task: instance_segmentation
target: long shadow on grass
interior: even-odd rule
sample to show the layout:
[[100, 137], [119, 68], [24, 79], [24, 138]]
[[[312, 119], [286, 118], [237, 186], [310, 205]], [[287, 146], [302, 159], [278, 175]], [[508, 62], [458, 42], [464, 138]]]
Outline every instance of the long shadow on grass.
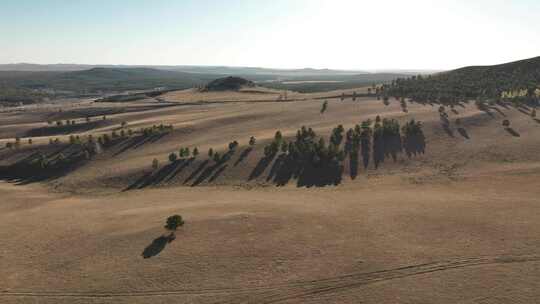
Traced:
[[164, 250], [167, 245], [167, 244], [171, 243], [174, 239], [173, 235], [172, 234], [167, 236], [163, 235], [153, 240], [153, 242], [146, 247], [143, 251], [141, 255], [145, 259], [151, 258], [158, 255]]
[[22, 159], [11, 165], [0, 167], [0, 179], [20, 185], [25, 185], [37, 182], [49, 181], [63, 177], [85, 164], [87, 160], [84, 148], [78, 145], [68, 145], [59, 147], [56, 151], [46, 154], [38, 152], [32, 154]]
[[[334, 161], [315, 165], [306, 160], [296, 159], [290, 155], [282, 153], [284, 154], [279, 155], [273, 164], [265, 181], [271, 181], [277, 186], [285, 186], [292, 179], [297, 179], [296, 183], [297, 187], [322, 187], [332, 185], [337, 185], [341, 183], [343, 171], [343, 166], [340, 162]], [[264, 158], [262, 163], [266, 164], [269, 160]]]
[[248, 157], [251, 152], [252, 152], [253, 148], [249, 147], [245, 149], [244, 149], [242, 153], [240, 155], [238, 159], [234, 164], [235, 167]]
[[125, 191], [137, 189], [142, 189], [151, 186], [155, 186], [160, 184], [163, 182], [168, 182], [174, 178], [183, 170], [192, 163], [193, 159], [186, 160], [182, 159], [170, 163], [155, 172], [149, 172], [145, 174], [138, 179], [124, 190]]
[[274, 155], [266, 156], [260, 159], [256, 166], [252, 171], [248, 179], [250, 181], [262, 175], [262, 174], [275, 157], [275, 153]]
[[161, 134], [147, 135], [141, 135], [131, 138], [127, 139], [129, 140], [124, 141], [122, 147], [118, 151], [113, 154], [113, 156], [117, 156], [131, 149], [136, 149], [142, 146], [147, 143], [152, 143], [157, 141], [167, 135], [167, 133], [159, 133]]
[[510, 134], [515, 137], [520, 137], [520, 134], [512, 128], [505, 128], [506, 131]]
[[203, 171], [210, 161], [209, 160], [205, 160], [205, 161], [201, 163], [183, 183], [183, 184], [187, 184], [188, 183], [192, 180]]
[[463, 128], [461, 127], [457, 129], [459, 134], [463, 137], [467, 139], [470, 139], [468, 132]]

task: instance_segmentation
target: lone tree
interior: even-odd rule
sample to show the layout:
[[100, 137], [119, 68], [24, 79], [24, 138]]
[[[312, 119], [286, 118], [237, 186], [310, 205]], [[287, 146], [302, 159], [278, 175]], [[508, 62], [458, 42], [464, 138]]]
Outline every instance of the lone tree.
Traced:
[[251, 137], [249, 141], [249, 145], [251, 146], [254, 146], [256, 142], [256, 138], [252, 136]]
[[274, 141], [278, 144], [280, 144], [282, 141], [283, 137], [281, 132], [280, 131], [276, 131], [274, 138]]
[[183, 226], [185, 222], [184, 221], [181, 215], [174, 215], [167, 218], [164, 228], [171, 232], [171, 237], [174, 238], [175, 233], [178, 228], [179, 227]]
[[328, 105], [328, 101], [324, 101], [321, 108], [320, 113], [323, 114], [327, 109]]
[[197, 147], [194, 148], [192, 153], [194, 158], [195, 158], [199, 155], [199, 151]]
[[209, 148], [208, 152], [208, 156], [211, 158], [212, 157], [214, 153], [212, 148]]
[[152, 162], [152, 169], [157, 170], [159, 166], [159, 162], [155, 157]]
[[504, 120], [503, 120], [502, 124], [505, 128], [509, 128], [510, 126], [510, 121], [506, 119]]
[[169, 154], [169, 160], [172, 164], [173, 163], [178, 160], [176, 159], [178, 158], [176, 153], [173, 152]]

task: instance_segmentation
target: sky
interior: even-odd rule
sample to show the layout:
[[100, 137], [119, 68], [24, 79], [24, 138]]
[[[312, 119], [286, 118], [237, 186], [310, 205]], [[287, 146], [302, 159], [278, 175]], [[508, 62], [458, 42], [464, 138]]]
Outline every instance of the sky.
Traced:
[[24, 62], [44, 64], [61, 63], [96, 64], [241, 66], [277, 68], [323, 68], [357, 70], [411, 69], [450, 69], [471, 65], [487, 65], [540, 56], [540, 0], [534, 0], [327, 0], [59, 0], [0, 0], [0, 64]]

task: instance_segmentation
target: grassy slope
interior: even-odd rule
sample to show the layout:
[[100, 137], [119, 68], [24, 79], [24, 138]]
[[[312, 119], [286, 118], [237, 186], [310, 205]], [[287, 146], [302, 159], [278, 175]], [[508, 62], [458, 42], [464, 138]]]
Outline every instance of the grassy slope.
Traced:
[[[540, 215], [538, 203], [540, 171], [539, 146], [540, 124], [516, 109], [501, 107], [490, 115], [468, 105], [450, 114], [451, 120], [461, 117], [470, 139], [456, 133], [450, 137], [439, 125], [437, 107], [410, 104], [408, 113], [403, 113], [395, 100], [386, 108], [381, 101], [364, 99], [360, 102], [331, 100], [326, 114], [319, 115], [321, 102], [207, 104], [112, 115], [114, 121], [128, 120], [132, 126], [144, 126], [160, 122], [174, 123], [175, 131], [155, 142], [114, 155], [116, 150], [106, 152], [73, 173], [54, 182], [58, 190], [88, 191], [87, 196], [52, 193], [40, 183], [21, 186], [0, 182], [3, 201], [0, 205], [0, 236], [3, 246], [0, 303], [215, 303], [220, 300], [236, 303], [397, 303], [486, 303], [533, 303], [539, 297]], [[320, 134], [327, 134], [338, 122], [348, 126], [378, 114], [403, 120], [413, 117], [424, 120], [428, 146], [427, 154], [410, 160], [400, 155], [397, 163], [385, 162], [379, 170], [362, 170], [355, 182], [347, 178], [342, 186], [319, 189], [260, 187], [269, 171], [247, 188], [245, 179], [262, 154], [262, 145], [279, 128], [288, 137], [302, 124], [313, 126]], [[215, 182], [197, 187], [181, 187], [182, 182], [207, 158], [204, 153], [169, 182], [136, 191], [118, 192], [131, 176], [148, 169], [155, 156], [165, 165], [167, 154], [183, 146], [222, 147], [235, 138], [244, 146], [251, 134], [259, 139], [255, 151], [235, 168], [238, 152]], [[176, 240], [168, 244], [161, 241], [165, 217], [176, 213], [183, 214], [187, 225], [178, 231]], [[506, 116], [522, 137], [512, 137], [499, 124]], [[113, 193], [105, 196], [101, 191], [112, 186]]]

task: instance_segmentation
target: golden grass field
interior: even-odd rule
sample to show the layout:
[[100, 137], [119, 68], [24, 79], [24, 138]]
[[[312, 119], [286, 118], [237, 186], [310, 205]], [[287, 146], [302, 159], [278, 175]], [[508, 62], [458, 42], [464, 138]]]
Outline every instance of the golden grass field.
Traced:
[[[0, 137], [4, 141], [21, 135], [23, 146], [17, 153], [0, 147], [0, 165], [7, 165], [37, 150], [47, 150], [49, 136], [35, 137], [33, 146], [26, 145], [26, 132], [46, 126], [47, 119], [84, 119], [84, 113], [93, 113], [97, 119], [107, 112], [107, 121], [79, 134], [97, 134], [119, 130], [122, 120], [135, 129], [161, 123], [174, 125], [174, 132], [138, 145], [127, 141], [113, 146], [75, 170], [52, 180], [39, 182], [0, 180], [0, 303], [456, 303], [478, 304], [536, 303], [540, 297], [540, 122], [519, 108], [495, 106], [490, 113], [479, 111], [473, 102], [448, 113], [452, 122], [459, 117], [466, 132], [462, 134], [452, 126], [450, 134], [440, 126], [438, 106], [409, 103], [407, 114], [393, 98], [388, 106], [373, 98], [338, 100], [341, 91], [313, 94], [289, 93], [290, 102], [275, 102], [275, 93], [232, 92], [227, 94], [180, 91], [166, 94], [164, 104], [151, 100], [118, 104], [80, 102], [71, 106], [42, 106], [0, 113]], [[360, 168], [358, 178], [351, 180], [346, 162], [342, 183], [337, 186], [298, 188], [294, 180], [279, 188], [266, 178], [272, 166], [250, 181], [250, 175], [262, 156], [264, 146], [278, 129], [288, 138], [304, 125], [327, 137], [332, 128], [342, 123], [346, 129], [376, 115], [404, 122], [412, 118], [423, 121], [427, 144], [426, 153], [409, 158], [402, 153], [395, 162], [388, 159], [379, 167]], [[166, 178], [127, 190], [150, 173], [153, 158], [160, 159], [160, 169], [167, 165], [167, 155], [182, 147], [198, 147], [202, 155], [175, 168]], [[209, 147], [222, 152], [233, 139], [241, 144], [229, 162], [213, 171], [205, 164]], [[186, 222], [172, 243], [163, 242], [165, 218], [180, 213]], [[246, 148], [250, 135], [257, 138], [255, 149], [239, 162], [240, 153]], [[509, 119], [519, 137], [511, 134], [501, 126], [502, 119]], [[328, 111], [321, 115], [320, 109], [325, 96], [329, 97]]]

